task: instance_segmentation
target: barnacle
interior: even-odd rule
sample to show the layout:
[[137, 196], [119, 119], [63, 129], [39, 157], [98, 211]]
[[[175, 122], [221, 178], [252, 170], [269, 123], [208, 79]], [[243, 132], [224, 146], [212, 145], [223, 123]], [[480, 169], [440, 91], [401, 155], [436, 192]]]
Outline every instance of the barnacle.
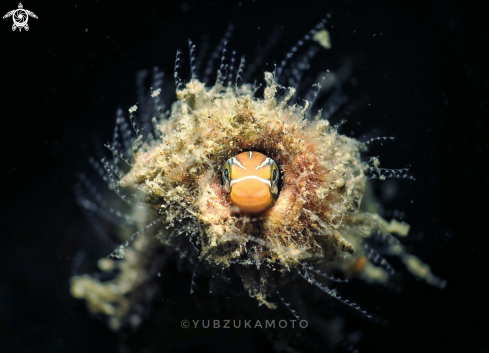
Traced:
[[[367, 178], [373, 174], [385, 179], [385, 172], [379, 168], [379, 160], [362, 161], [362, 152], [367, 150], [366, 144], [340, 134], [338, 126], [332, 126], [319, 112], [312, 117], [309, 101], [302, 105], [290, 102], [297, 90], [277, 84], [277, 72], [264, 72], [265, 87], [263, 97], [256, 97], [257, 86], [245, 83], [230, 82], [220, 70], [215, 85], [209, 87], [194, 76], [185, 84], [177, 80], [176, 100], [168, 114], [153, 119], [155, 134], [146, 138], [139, 134], [132, 147], [134, 163], [110, 145], [117, 159], [131, 164], [127, 175], [116, 165], [103, 161], [115, 190], [127, 201], [133, 203], [130, 216], [143, 230], [130, 237], [123, 236], [123, 244], [111, 254], [118, 260], [106, 259], [100, 263], [101, 269], [109, 271], [116, 266], [120, 271], [113, 280], [104, 282], [86, 275], [73, 277], [71, 287], [73, 296], [86, 300], [91, 311], [105, 313], [110, 319], [110, 326], [116, 330], [127, 322], [136, 327], [141, 320], [137, 307], [142, 302], [150, 300], [155, 291], [151, 286], [151, 278], [157, 273], [166, 249], [173, 249], [193, 263], [203, 263], [210, 269], [234, 268], [250, 296], [270, 308], [277, 307], [269, 298], [288, 282], [292, 274], [297, 274], [335, 298], [357, 309], [356, 305], [322, 283], [318, 278], [334, 279], [326, 274], [333, 270], [343, 272], [344, 278], [359, 277], [368, 282], [386, 283], [394, 270], [380, 254], [365, 241], [374, 236], [383, 240], [385, 254], [399, 257], [414, 275], [442, 288], [445, 283], [433, 275], [428, 266], [406, 251], [394, 234], [405, 236], [409, 230], [409, 225], [394, 220], [388, 222], [375, 212], [375, 202], [368, 192]], [[247, 151], [256, 151], [273, 160], [279, 168], [280, 183], [275, 202], [260, 212], [243, 212], [230, 200], [223, 175], [227, 160]], [[323, 31], [320, 37], [324, 47], [330, 45], [328, 36]], [[138, 111], [135, 105], [130, 110], [131, 122]], [[151, 97], [157, 99], [162, 91], [154, 90]]]

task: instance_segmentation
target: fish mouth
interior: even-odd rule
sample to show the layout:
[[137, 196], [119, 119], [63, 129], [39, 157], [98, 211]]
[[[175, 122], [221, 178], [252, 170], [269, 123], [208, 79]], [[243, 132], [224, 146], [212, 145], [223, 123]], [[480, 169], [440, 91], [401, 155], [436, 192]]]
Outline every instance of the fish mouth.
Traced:
[[240, 213], [251, 214], [257, 214], [262, 212], [269, 208], [273, 202], [273, 198], [269, 186], [257, 180], [248, 179], [246, 183], [238, 183], [232, 186], [229, 198], [233, 205], [239, 207]]

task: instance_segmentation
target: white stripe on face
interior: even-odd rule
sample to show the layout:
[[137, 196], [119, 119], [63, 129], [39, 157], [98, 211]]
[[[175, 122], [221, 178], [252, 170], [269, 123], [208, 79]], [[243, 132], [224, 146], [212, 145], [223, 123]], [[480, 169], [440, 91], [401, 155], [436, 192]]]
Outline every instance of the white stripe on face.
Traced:
[[247, 176], [237, 179], [231, 181], [230, 186], [231, 186], [238, 182], [248, 179], [255, 179], [260, 181], [266, 184], [270, 187], [271, 187], [271, 183], [269, 179], [264, 179], [257, 176]]
[[234, 157], [232, 161], [233, 161], [233, 163], [246, 170], [247, 168], [245, 167]]
[[268, 156], [262, 163], [262, 164], [256, 167], [255, 170], [259, 170], [258, 169], [263, 167], [269, 164], [271, 160]]
[[250, 161], [252, 161], [252, 151], [249, 152], [250, 156], [249, 154]]

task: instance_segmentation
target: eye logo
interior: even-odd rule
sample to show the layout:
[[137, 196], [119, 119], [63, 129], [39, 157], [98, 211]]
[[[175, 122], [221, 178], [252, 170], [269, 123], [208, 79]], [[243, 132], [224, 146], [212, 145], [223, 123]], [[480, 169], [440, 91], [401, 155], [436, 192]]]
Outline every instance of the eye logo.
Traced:
[[38, 17], [33, 12], [23, 9], [23, 5], [19, 2], [18, 8], [9, 12], [5, 15], [4, 14], [3, 19], [7, 18], [11, 16], [12, 16], [13, 20], [13, 24], [12, 29], [14, 32], [18, 27], [20, 33], [23, 27], [27, 32], [29, 30], [28, 21], [29, 16], [30, 16], [37, 19]]

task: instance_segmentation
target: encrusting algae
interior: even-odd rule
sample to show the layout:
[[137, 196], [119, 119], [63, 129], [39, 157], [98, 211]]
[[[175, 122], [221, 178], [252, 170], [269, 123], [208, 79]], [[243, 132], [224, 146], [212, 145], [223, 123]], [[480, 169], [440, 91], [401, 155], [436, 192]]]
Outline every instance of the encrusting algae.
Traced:
[[[405, 251], [401, 244], [391, 233], [406, 236], [410, 226], [393, 220], [389, 223], [375, 213], [375, 203], [367, 191], [367, 175], [374, 173], [378, 165], [361, 161], [361, 152], [366, 150], [365, 144], [341, 134], [321, 116], [321, 111], [315, 116], [310, 116], [309, 101], [304, 106], [288, 103], [295, 93], [295, 88], [284, 88], [276, 83], [274, 73], [265, 72], [266, 87], [262, 98], [255, 98], [257, 88], [249, 84], [224, 84], [219, 76], [215, 86], [208, 87], [194, 77], [184, 86], [177, 90], [177, 101], [173, 103], [169, 117], [154, 122], [157, 133], [154, 138], [136, 140], [133, 150], [134, 161], [128, 174], [104, 161], [114, 187], [136, 191], [134, 213], [143, 214], [139, 225], [145, 232], [125, 241], [112, 255], [119, 260], [101, 259], [98, 267], [107, 272], [116, 267], [121, 271], [114, 280], [103, 282], [86, 275], [73, 277], [71, 287], [73, 296], [87, 300], [90, 311], [107, 315], [112, 329], [116, 330], [127, 322], [136, 327], [142, 319], [136, 305], [151, 300], [153, 293], [150, 280], [157, 272], [167, 248], [174, 249], [193, 263], [202, 263], [216, 271], [233, 266], [250, 295], [270, 308], [276, 307], [269, 299], [281, 286], [285, 285], [293, 272], [339, 300], [357, 309], [356, 305], [344, 299], [317, 279], [334, 270], [342, 272], [345, 278], [359, 277], [369, 282], [387, 282], [394, 271], [387, 261], [364, 242], [371, 236], [381, 237], [386, 246], [385, 254], [398, 256], [413, 274], [442, 289], [446, 283], [433, 275], [427, 265]], [[228, 159], [247, 151], [259, 152], [275, 161], [280, 171], [279, 192], [275, 202], [262, 213], [250, 215], [241, 213], [238, 207], [232, 204], [223, 185], [223, 168]], [[137, 110], [133, 106], [131, 115]]]

